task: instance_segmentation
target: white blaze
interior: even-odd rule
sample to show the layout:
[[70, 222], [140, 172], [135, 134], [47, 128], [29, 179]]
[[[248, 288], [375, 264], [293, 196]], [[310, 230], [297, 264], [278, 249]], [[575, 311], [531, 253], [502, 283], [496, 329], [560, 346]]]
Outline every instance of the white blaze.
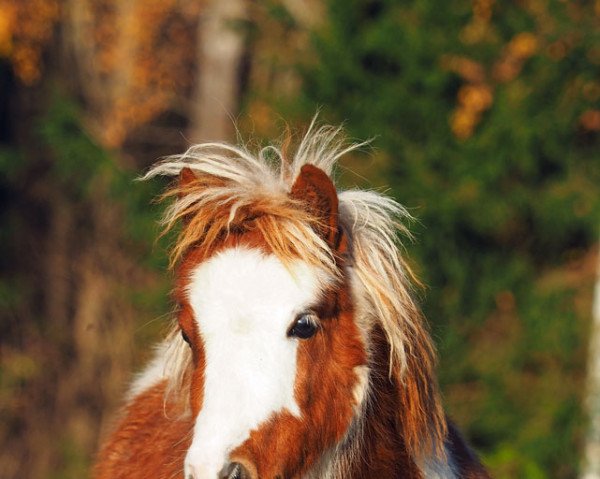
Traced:
[[195, 423], [193, 441], [185, 460], [186, 478], [194, 471], [196, 478], [215, 478], [228, 459], [228, 454], [248, 438], [250, 432], [275, 413], [285, 410], [299, 417], [300, 411], [294, 396], [298, 339], [287, 337], [286, 333], [297, 315], [316, 304], [326, 279], [319, 271], [299, 261], [286, 268], [275, 256], [264, 254], [256, 250], [238, 247], [225, 250], [196, 268], [191, 275], [188, 293], [205, 349], [204, 401]]

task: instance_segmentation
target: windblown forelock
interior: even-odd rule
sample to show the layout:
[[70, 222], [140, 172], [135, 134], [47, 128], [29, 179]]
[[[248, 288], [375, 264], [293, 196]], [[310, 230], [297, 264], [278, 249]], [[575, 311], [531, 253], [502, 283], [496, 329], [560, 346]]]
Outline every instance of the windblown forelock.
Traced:
[[263, 191], [258, 184], [252, 191], [224, 186], [212, 191], [201, 179], [197, 185], [175, 186], [166, 194], [177, 198], [168, 209], [164, 220], [165, 232], [181, 219], [184, 224], [171, 251], [171, 264], [175, 265], [191, 247], [202, 250], [209, 256], [218, 244], [232, 234], [240, 236], [247, 232], [259, 232], [268, 250], [277, 256], [283, 262], [288, 264], [290, 260], [301, 259], [307, 263], [328, 270], [331, 274], [336, 272], [335, 262], [327, 245], [316, 233], [318, 220], [307, 213], [298, 202], [286, 196]]
[[367, 143], [349, 144], [341, 133], [341, 128], [326, 126], [316, 127], [316, 116], [291, 159], [286, 154], [289, 138], [284, 141], [282, 147], [267, 146], [254, 155], [244, 147], [237, 147], [223, 143], [207, 143], [193, 146], [182, 155], [169, 157], [153, 166], [142, 179], [147, 179], [156, 176], [177, 176], [185, 168], [190, 168], [198, 179], [184, 185], [174, 184], [161, 198], [177, 198], [166, 210], [162, 220], [163, 233], [171, 230], [178, 221], [185, 219], [189, 224], [182, 231], [170, 253], [172, 267], [191, 245], [202, 247], [211, 245], [218, 238], [234, 229], [246, 226], [249, 218], [254, 219], [274, 253], [283, 261], [288, 261], [290, 257], [306, 260], [310, 263], [335, 271], [335, 262], [326, 243], [315, 232], [315, 227], [319, 220], [306, 212], [302, 205], [290, 198], [289, 193], [293, 183], [303, 165], [312, 164], [330, 175], [338, 159], [347, 153], [361, 147]]

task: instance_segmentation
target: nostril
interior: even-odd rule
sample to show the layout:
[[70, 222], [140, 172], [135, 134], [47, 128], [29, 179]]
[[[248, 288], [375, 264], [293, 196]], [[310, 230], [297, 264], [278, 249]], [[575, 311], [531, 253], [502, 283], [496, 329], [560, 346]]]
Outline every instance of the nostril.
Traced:
[[246, 468], [239, 463], [233, 462], [223, 468], [223, 472], [220, 476], [221, 479], [252, 479]]
[[184, 470], [184, 478], [187, 479], [198, 479], [201, 477], [197, 470], [192, 466], [186, 464]]

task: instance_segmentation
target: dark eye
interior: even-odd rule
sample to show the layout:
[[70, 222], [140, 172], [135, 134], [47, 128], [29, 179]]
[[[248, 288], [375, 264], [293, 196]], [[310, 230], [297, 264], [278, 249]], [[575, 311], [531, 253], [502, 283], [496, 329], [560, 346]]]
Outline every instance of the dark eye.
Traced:
[[187, 344], [191, 346], [191, 342], [189, 338], [186, 333], [182, 330], [181, 329], [181, 334], [182, 338]]
[[317, 332], [318, 328], [318, 323], [314, 314], [307, 313], [303, 313], [298, 315], [294, 323], [291, 327], [287, 333], [288, 337], [294, 337], [302, 339], [307, 339], [313, 336]]

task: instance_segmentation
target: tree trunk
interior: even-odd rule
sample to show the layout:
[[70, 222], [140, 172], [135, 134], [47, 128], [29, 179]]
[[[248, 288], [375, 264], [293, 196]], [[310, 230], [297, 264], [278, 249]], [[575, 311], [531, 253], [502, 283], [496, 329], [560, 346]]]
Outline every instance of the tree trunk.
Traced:
[[199, 22], [197, 31], [198, 53], [196, 87], [195, 96], [193, 100], [189, 138], [192, 142], [221, 141], [231, 138], [234, 128], [234, 124], [239, 108], [241, 66], [245, 49], [245, 33], [242, 25], [247, 16], [247, 0], [211, 0], [206, 7]]
[[590, 337], [590, 347], [589, 351], [586, 406], [589, 420], [588, 431], [585, 446], [585, 454], [584, 463], [581, 476], [582, 479], [600, 479], [600, 254], [599, 254], [592, 312], [592, 323]]

